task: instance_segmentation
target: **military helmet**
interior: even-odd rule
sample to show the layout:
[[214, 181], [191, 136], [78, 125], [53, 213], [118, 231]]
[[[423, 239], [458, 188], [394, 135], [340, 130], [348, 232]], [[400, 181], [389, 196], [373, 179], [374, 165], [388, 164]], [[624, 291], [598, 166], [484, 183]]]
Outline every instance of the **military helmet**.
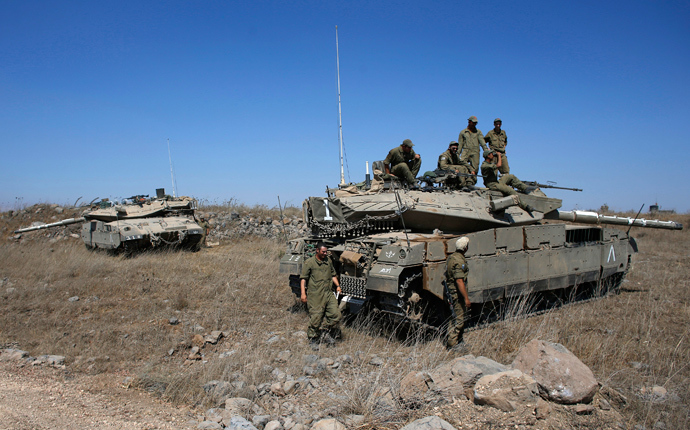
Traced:
[[478, 120], [476, 116], [470, 116], [468, 119], [468, 121], [470, 121], [474, 123], [478, 123]]
[[464, 236], [457, 239], [456, 244], [456, 250], [461, 252], [465, 252], [468, 248], [469, 242], [469, 238], [465, 236]]
[[414, 145], [410, 139], [406, 139], [402, 142], [402, 146], [403, 145], [410, 147], [410, 148], [414, 146]]

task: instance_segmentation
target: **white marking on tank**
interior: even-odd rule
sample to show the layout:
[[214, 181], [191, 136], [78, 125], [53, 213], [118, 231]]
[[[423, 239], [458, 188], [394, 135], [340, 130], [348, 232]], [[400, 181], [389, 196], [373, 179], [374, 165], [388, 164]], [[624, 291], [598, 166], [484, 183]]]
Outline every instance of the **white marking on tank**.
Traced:
[[391, 273], [392, 268], [383, 268], [381, 269], [380, 269], [379, 273]]
[[607, 261], [608, 264], [610, 262], [612, 257], [614, 262], [616, 261], [615, 251], [613, 245], [611, 245]]
[[390, 250], [386, 252], [386, 257], [389, 258], [393, 258], [391, 257], [395, 256], [395, 252]]
[[324, 218], [324, 220], [328, 220], [329, 221], [334, 219], [330, 216], [328, 201], [328, 200], [324, 198], [323, 200], [326, 213], [326, 215]]

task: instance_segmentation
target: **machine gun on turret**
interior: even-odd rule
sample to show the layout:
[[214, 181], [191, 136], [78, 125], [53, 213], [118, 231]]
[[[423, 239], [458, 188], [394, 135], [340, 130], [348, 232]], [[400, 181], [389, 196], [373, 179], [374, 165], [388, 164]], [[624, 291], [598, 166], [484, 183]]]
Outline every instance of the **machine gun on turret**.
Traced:
[[577, 188], [560, 187], [555, 185], [557, 183], [550, 181], [546, 181], [549, 183], [545, 184], [539, 183], [536, 181], [521, 181], [526, 185], [535, 187], [544, 188], [559, 189], [563, 190], [576, 191], [582, 192], [584, 190]]

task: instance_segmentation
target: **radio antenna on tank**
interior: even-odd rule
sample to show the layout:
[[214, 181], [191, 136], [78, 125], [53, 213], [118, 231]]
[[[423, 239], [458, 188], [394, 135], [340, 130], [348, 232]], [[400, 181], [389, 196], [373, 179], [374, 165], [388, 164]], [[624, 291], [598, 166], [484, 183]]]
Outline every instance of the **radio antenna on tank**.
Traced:
[[172, 162], [171, 155], [169, 139], [168, 137], [167, 141], [169, 156], [170, 169], [172, 185], [173, 189], [173, 198], [177, 197], [176, 196], [176, 189]]
[[337, 74], [338, 107], [339, 133], [340, 160], [340, 185], [345, 185], [344, 173], [343, 154], [343, 143], [342, 126], [341, 103], [340, 87], [339, 66], [338, 30], [337, 24], [335, 27], [336, 31], [336, 52]]

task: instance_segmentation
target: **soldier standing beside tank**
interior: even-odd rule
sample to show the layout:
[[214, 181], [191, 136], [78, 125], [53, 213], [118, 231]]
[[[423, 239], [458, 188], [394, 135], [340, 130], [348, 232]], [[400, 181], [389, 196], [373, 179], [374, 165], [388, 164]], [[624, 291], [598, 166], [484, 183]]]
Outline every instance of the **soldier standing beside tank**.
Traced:
[[411, 187], [416, 188], [416, 177], [421, 167], [421, 157], [412, 148], [414, 145], [410, 139], [405, 139], [401, 145], [390, 150], [384, 161], [385, 173], [402, 179]]
[[[321, 341], [331, 344], [335, 343], [335, 339], [340, 338], [341, 334], [339, 324], [341, 319], [341, 315], [336, 298], [332, 290], [332, 285], [336, 284], [338, 295], [341, 291], [334, 267], [327, 254], [328, 250], [325, 244], [320, 241], [317, 246], [315, 255], [304, 262], [300, 278], [301, 302], [307, 304], [310, 320], [307, 333], [310, 345], [314, 350], [318, 349]], [[322, 321], [325, 331], [321, 331]]]
[[446, 342], [446, 347], [453, 351], [464, 352], [467, 347], [463, 339], [465, 316], [471, 305], [467, 289], [468, 268], [465, 256], [469, 243], [469, 238], [465, 237], [461, 237], [456, 242], [456, 251], [448, 257], [447, 261], [446, 280], [446, 285], [452, 302], [453, 312], [453, 316], [448, 329], [448, 336]]
[[[480, 147], [486, 152], [488, 149], [484, 141], [484, 137], [481, 131], [476, 128], [478, 121], [476, 116], [470, 116], [468, 119], [468, 124], [467, 128], [461, 131], [458, 138], [460, 153], [461, 151], [461, 160], [469, 164], [470, 166], [470, 174], [476, 175], [478, 170], [480, 158]], [[476, 184], [476, 177], [470, 179], [472, 184]]]
[[210, 224], [206, 221], [204, 216], [200, 216], [200, 220], [199, 225], [202, 229], [202, 235], [201, 239], [199, 243], [199, 248], [205, 248], [207, 247], [206, 243], [207, 235], [209, 234], [210, 230]]
[[469, 171], [467, 163], [461, 161], [458, 152], [459, 143], [452, 140], [449, 145], [448, 149], [439, 156], [437, 168], [440, 170], [458, 175], [457, 179], [450, 180], [446, 180], [446, 183], [463, 187], [472, 183], [469, 180]]
[[509, 164], [505, 152], [507, 144], [507, 136], [504, 130], [501, 129], [502, 121], [499, 117], [494, 120], [494, 128], [485, 135], [484, 139], [488, 144], [489, 149], [501, 154], [502, 165], [499, 169], [500, 174], [506, 174], [510, 173]]

